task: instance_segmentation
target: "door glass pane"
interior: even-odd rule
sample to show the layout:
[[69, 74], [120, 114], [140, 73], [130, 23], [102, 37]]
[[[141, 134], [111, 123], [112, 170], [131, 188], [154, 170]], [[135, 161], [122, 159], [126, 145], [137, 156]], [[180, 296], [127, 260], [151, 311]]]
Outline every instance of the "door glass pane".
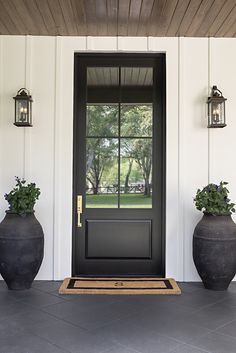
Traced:
[[87, 67], [87, 103], [101, 103], [105, 105], [109, 103], [119, 103], [119, 67]]
[[120, 208], [152, 208], [152, 143], [153, 121], [153, 67], [122, 67], [120, 77], [121, 77], [120, 110]]
[[86, 207], [91, 208], [118, 208], [118, 138], [110, 138], [113, 137], [118, 137], [119, 95], [119, 67], [87, 67], [87, 96], [86, 143], [86, 152], [87, 150], [86, 165], [87, 169], [86, 174]]
[[86, 208], [116, 208], [118, 205], [118, 139], [91, 138], [87, 138], [86, 145]]
[[118, 86], [119, 82], [119, 68], [117, 67], [88, 67], [87, 70], [87, 86], [92, 87], [105, 86], [109, 88], [109, 87]]
[[120, 176], [120, 208], [152, 208], [152, 139], [148, 138], [136, 139], [131, 138], [127, 139], [122, 138], [120, 150], [121, 151]]
[[151, 87], [153, 84], [153, 68], [151, 67], [122, 67], [121, 70], [121, 85], [124, 86], [129, 87], [133, 86], [138, 87]]
[[87, 123], [86, 132], [87, 136], [102, 137], [107, 137], [118, 136], [118, 104], [111, 104], [107, 105], [103, 104], [87, 104]]
[[153, 103], [153, 67], [121, 67], [120, 78], [121, 80], [120, 85], [121, 83], [120, 101], [123, 103]]
[[134, 137], [152, 137], [152, 104], [121, 104], [121, 137], [127, 137], [131, 136]]

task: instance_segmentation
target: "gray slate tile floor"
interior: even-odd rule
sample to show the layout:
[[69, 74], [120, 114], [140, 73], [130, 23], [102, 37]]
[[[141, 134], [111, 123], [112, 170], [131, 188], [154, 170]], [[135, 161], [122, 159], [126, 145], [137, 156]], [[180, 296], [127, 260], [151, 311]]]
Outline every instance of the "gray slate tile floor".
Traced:
[[236, 282], [231, 285], [227, 292], [215, 292], [204, 289], [201, 283], [179, 283], [182, 291], [182, 296], [107, 296], [103, 295], [95, 296], [61, 296], [57, 293], [61, 282], [43, 281], [35, 281], [32, 288], [27, 291], [8, 291], [4, 282], [0, 280], [0, 353], [172, 353], [236, 353]]

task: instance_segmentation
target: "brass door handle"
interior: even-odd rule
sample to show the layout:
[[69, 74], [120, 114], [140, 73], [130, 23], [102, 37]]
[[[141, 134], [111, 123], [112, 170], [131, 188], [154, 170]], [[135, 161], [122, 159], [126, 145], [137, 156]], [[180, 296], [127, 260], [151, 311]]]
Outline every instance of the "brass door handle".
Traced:
[[82, 195], [77, 195], [77, 212], [78, 218], [77, 223], [77, 227], [82, 227], [81, 217], [82, 213]]

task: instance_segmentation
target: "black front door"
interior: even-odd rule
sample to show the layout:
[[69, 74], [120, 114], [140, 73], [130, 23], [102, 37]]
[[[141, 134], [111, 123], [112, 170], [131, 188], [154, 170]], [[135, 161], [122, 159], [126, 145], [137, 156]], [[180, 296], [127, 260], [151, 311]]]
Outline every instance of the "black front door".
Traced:
[[73, 275], [164, 275], [164, 242], [165, 238], [164, 221], [165, 197], [165, 55], [127, 54], [75, 54], [74, 99], [74, 176], [73, 187], [74, 191], [73, 204], [73, 262], [72, 271]]

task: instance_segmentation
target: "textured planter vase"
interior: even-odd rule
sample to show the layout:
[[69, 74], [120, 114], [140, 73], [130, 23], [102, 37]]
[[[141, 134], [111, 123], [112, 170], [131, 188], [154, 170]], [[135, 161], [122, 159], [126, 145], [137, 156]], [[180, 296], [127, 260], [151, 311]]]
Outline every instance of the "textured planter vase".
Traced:
[[30, 288], [35, 277], [38, 272], [43, 259], [44, 249], [44, 236], [42, 228], [33, 213], [28, 213], [21, 215], [14, 213], [6, 212], [6, 216], [0, 224], [0, 272], [7, 284], [9, 289], [21, 290]]
[[193, 257], [195, 265], [205, 287], [205, 288], [215, 290], [226, 290], [236, 273], [236, 225], [233, 221], [230, 215], [214, 216], [210, 214], [204, 214], [202, 218], [195, 228], [193, 239]]

